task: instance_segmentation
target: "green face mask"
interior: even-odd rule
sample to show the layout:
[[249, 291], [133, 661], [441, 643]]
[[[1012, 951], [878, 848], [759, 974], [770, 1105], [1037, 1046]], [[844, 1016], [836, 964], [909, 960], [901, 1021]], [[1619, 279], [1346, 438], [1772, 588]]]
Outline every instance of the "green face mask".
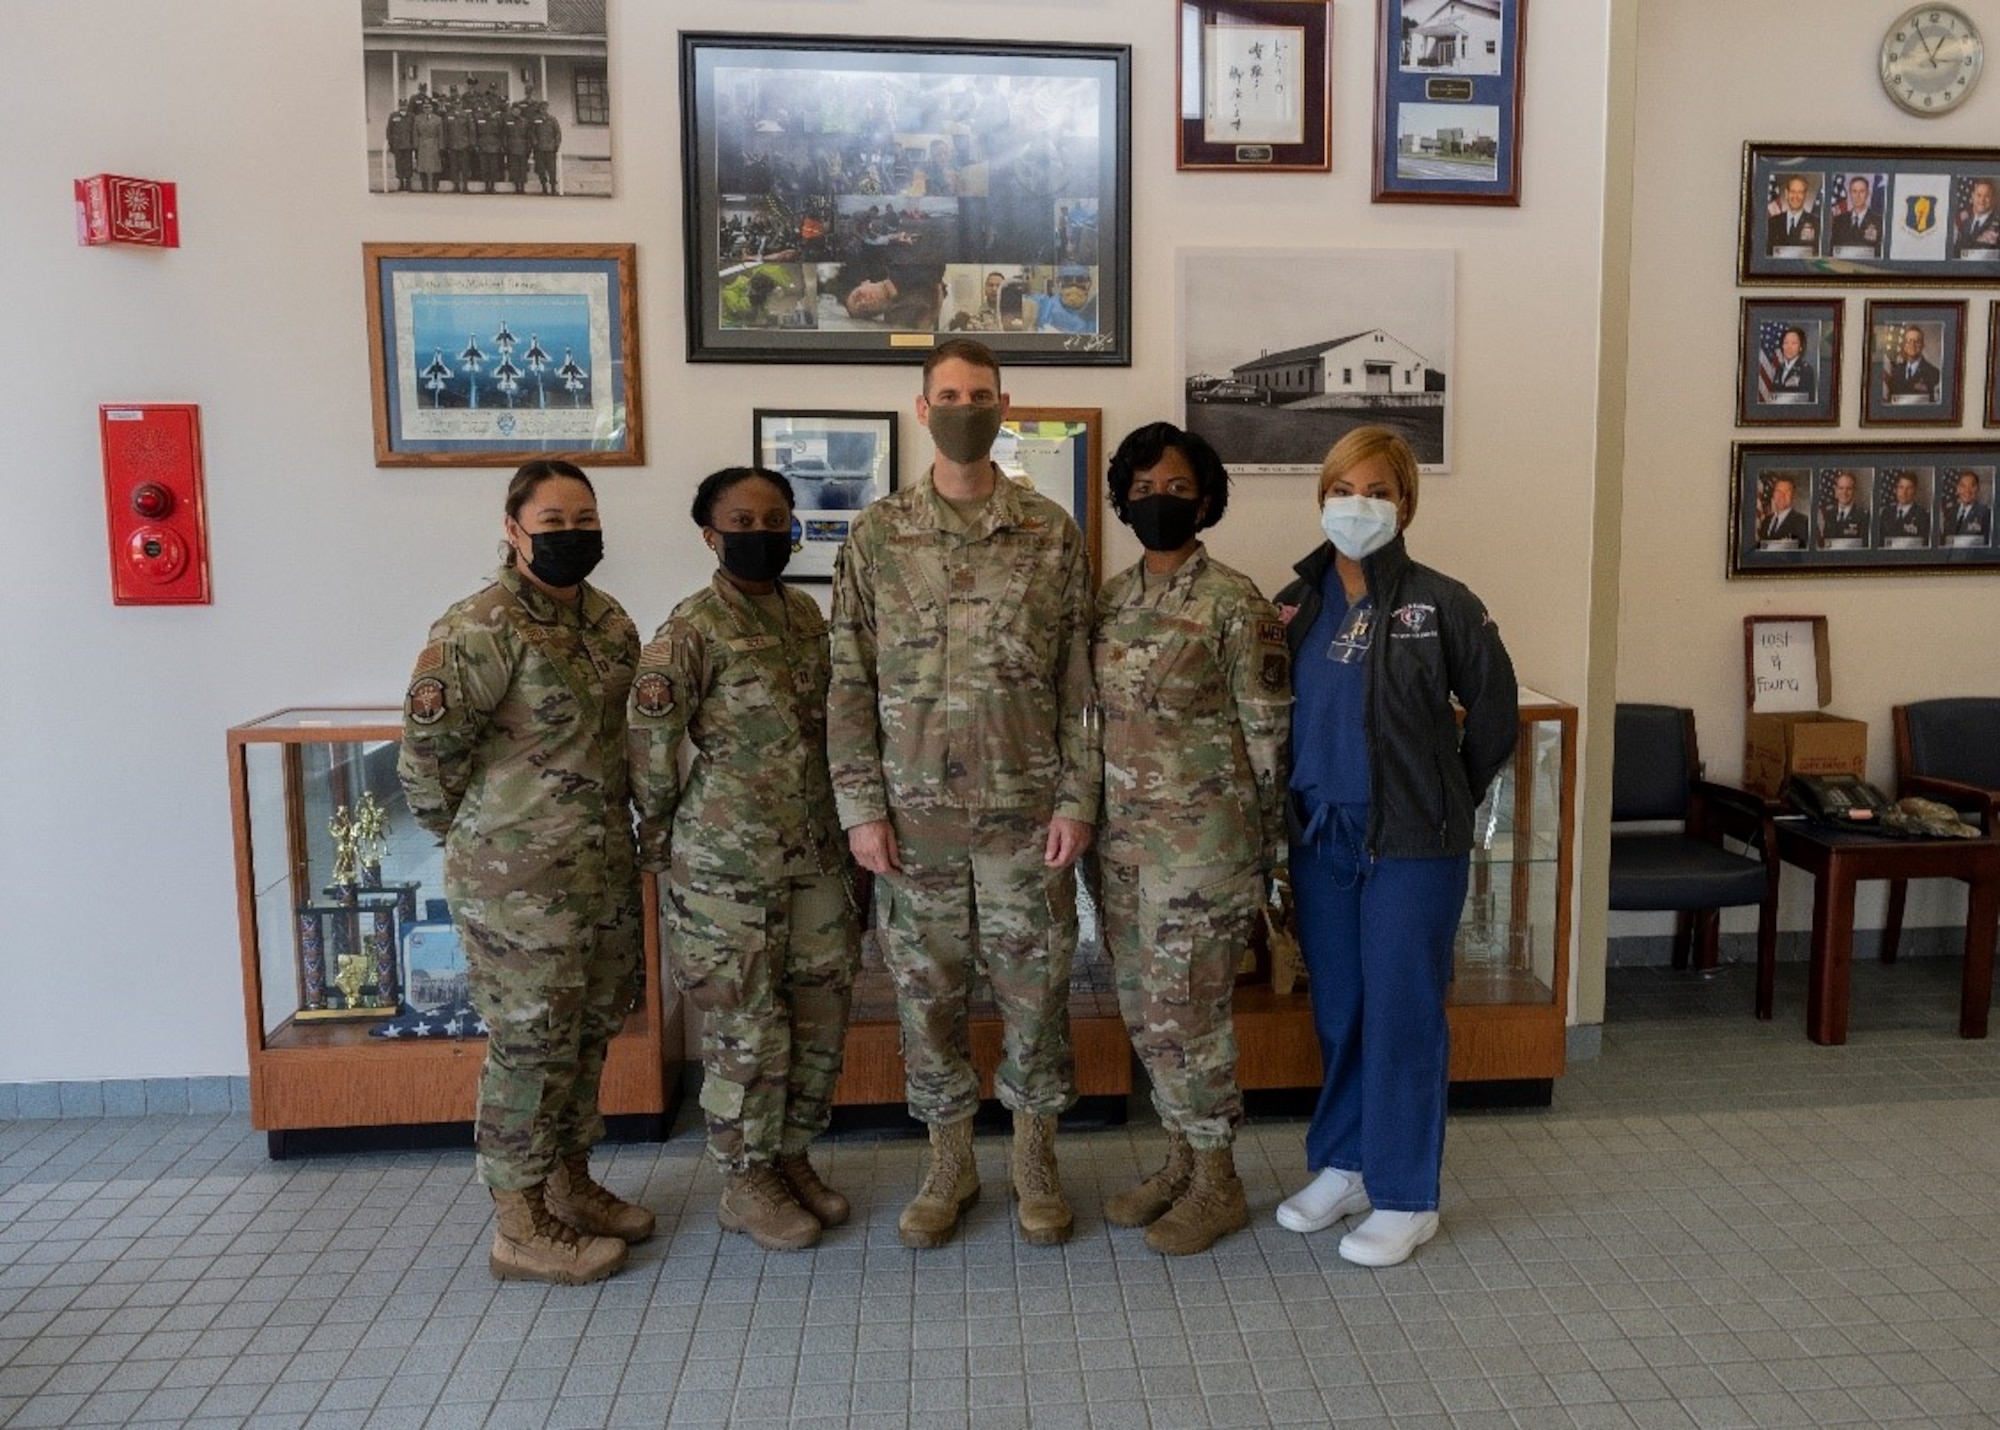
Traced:
[[956, 404], [930, 406], [927, 425], [937, 449], [954, 462], [967, 463], [986, 457], [991, 450], [1002, 421], [1002, 408], [997, 404]]

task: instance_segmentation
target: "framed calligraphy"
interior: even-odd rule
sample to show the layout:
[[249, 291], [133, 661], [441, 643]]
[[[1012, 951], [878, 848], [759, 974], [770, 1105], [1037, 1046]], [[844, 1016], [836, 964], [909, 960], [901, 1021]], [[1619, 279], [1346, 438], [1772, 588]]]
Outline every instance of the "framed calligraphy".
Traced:
[[1526, 0], [1378, 0], [1373, 201], [1519, 206]]
[[1182, 170], [1324, 171], [1330, 170], [1331, 0], [1181, 0], [1178, 43], [1179, 103], [1177, 127], [1177, 167]]

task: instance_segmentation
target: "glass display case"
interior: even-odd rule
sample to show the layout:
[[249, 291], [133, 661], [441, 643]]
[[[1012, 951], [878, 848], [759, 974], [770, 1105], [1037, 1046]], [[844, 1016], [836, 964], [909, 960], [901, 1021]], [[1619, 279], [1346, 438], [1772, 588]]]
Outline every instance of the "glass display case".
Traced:
[[[443, 891], [443, 849], [410, 816], [396, 771], [401, 715], [393, 708], [317, 709], [293, 707], [227, 731], [252, 1123], [267, 1132], [272, 1156], [285, 1156], [289, 1132], [469, 1122], [485, 1046], [471, 1017], [452, 1016], [466, 1001], [465, 965]], [[607, 1117], [639, 1119], [620, 1131], [661, 1136], [682, 1057], [678, 995], [660, 991], [656, 890], [646, 878], [646, 992], [609, 1051], [601, 1099]]]

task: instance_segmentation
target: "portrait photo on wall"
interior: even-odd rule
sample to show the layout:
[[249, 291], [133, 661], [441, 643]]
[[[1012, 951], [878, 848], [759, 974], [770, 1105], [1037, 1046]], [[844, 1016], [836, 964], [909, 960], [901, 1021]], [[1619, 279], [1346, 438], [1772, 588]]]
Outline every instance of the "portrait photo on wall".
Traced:
[[1967, 302], [1961, 300], [1924, 302], [1868, 302], [1865, 312], [1869, 346], [1862, 391], [1861, 425], [1957, 425], [1962, 417]]
[[1987, 283], [2000, 274], [2000, 217], [1995, 198], [2000, 188], [2000, 149], [1749, 143], [1744, 146], [1738, 277], [1744, 282]]
[[360, 0], [369, 190], [378, 193], [612, 197], [613, 185], [606, 0]]
[[840, 550], [858, 511], [897, 488], [897, 416], [896, 412], [755, 410], [753, 416], [754, 464], [785, 476], [793, 491], [793, 558], [784, 575], [790, 581], [829, 582]]
[[1995, 474], [2000, 471], [2000, 445], [1971, 442], [1913, 443], [1745, 443], [1734, 445], [1729, 575], [1743, 576], [1902, 572], [2000, 568], [2000, 549], [1994, 542], [1992, 509]]
[[1130, 49], [1115, 46], [683, 33], [681, 37], [683, 169], [689, 357], [693, 361], [897, 362], [954, 334], [976, 335], [1009, 362], [1129, 364], [1131, 335], [1129, 268]]
[[1179, 253], [1178, 357], [1183, 399], [1182, 425], [1209, 441], [1232, 472], [1258, 474], [1317, 473], [1327, 452], [1343, 434], [1361, 425], [1387, 425], [1406, 437], [1425, 473], [1450, 470], [1455, 252], [1449, 249], [1190, 249]]
[[1737, 426], [1778, 425], [1838, 425], [1840, 405], [1840, 341], [1843, 311], [1841, 300], [1763, 299], [1741, 299], [1739, 334]]

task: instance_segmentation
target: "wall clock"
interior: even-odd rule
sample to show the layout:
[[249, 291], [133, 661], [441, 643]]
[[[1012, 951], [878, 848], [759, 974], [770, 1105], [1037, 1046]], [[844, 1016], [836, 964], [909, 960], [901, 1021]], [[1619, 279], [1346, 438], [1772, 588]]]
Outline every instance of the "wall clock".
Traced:
[[1946, 3], [1917, 5], [1896, 19], [1885, 34], [1881, 45], [1880, 76], [1885, 91], [1898, 106], [1915, 115], [1936, 116], [1952, 111], [1967, 98], [1978, 81], [1983, 61], [1983, 41], [1974, 23], [1959, 9]]

